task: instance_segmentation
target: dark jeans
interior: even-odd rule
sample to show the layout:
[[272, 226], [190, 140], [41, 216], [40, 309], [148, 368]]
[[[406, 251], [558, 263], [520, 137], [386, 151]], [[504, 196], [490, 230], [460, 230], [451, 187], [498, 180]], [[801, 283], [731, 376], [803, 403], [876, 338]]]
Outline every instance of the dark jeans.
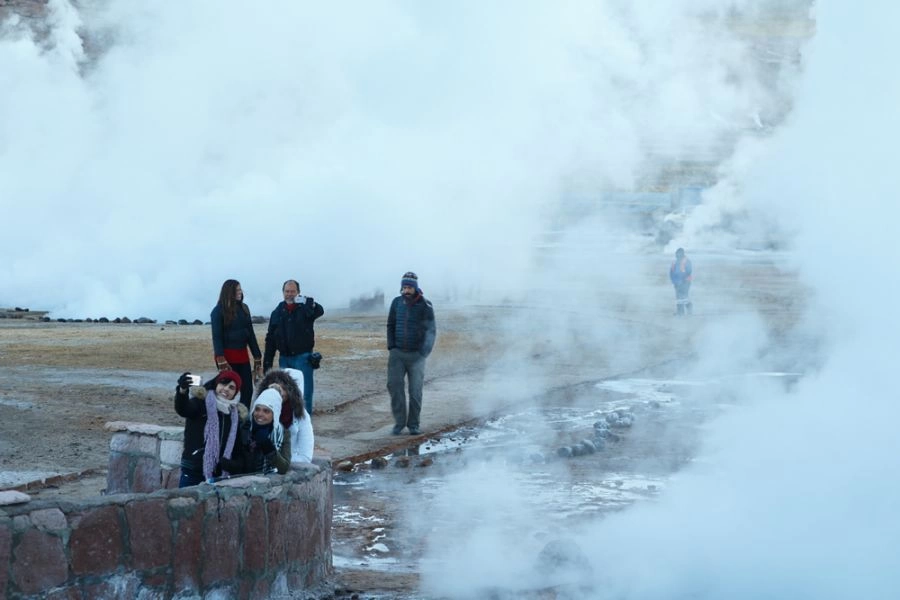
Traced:
[[[388, 365], [388, 379], [387, 386], [390, 393], [392, 410], [395, 421], [395, 427], [399, 428], [408, 427], [412, 429], [418, 429], [420, 424], [420, 413], [421, 409], [425, 367], [425, 358], [418, 352], [407, 352], [395, 348], [390, 351]], [[404, 380], [408, 375], [409, 404], [407, 409], [406, 395]]]
[[202, 472], [195, 471], [182, 466], [181, 470], [181, 474], [179, 482], [179, 488], [197, 485], [203, 482], [204, 480]]
[[254, 391], [253, 382], [253, 376], [250, 362], [238, 364], [234, 363], [230, 363], [232, 369], [241, 377], [242, 383], [240, 391], [241, 396], [239, 401], [249, 409]]
[[293, 368], [302, 372], [304, 376], [304, 385], [303, 394], [306, 411], [309, 415], [312, 415], [314, 386], [313, 375], [313, 369], [309, 362], [310, 352], [286, 356], [280, 353], [278, 363], [280, 368]]

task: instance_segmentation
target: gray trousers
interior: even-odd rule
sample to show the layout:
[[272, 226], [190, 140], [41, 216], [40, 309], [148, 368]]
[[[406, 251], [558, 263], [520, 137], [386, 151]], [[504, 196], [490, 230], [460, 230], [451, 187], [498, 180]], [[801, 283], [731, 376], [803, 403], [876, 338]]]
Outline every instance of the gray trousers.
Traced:
[[[419, 418], [421, 409], [425, 367], [425, 358], [420, 353], [403, 351], [396, 348], [390, 350], [388, 365], [387, 387], [391, 397], [391, 405], [396, 428], [408, 427], [412, 429], [418, 429], [420, 423]], [[408, 375], [409, 405], [407, 410], [406, 393], [404, 386], [404, 379]]]

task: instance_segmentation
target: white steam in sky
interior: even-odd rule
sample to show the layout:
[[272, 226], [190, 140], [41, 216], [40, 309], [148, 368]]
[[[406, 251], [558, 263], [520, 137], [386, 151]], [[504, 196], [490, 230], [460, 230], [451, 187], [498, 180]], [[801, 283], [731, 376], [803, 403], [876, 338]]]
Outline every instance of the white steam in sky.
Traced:
[[348, 299], [383, 288], [390, 296], [404, 270], [417, 270], [426, 293], [434, 298], [487, 301], [520, 294], [544, 275], [535, 265], [534, 247], [546, 232], [565, 222], [565, 197], [573, 185], [594, 196], [603, 189], [630, 189], [649, 164], [686, 155], [713, 155], [779, 105], [778, 85], [764, 85], [748, 43], [728, 30], [736, 9], [752, 16], [759, 3], [710, 0], [670, 3], [612, 0], [604, 2], [317, 3], [271, 2], [250, 6], [239, 2], [139, 3], [110, 0], [77, 2], [50, 0], [49, 34], [36, 36], [15, 16], [0, 24], [0, 203], [10, 225], [0, 240], [0, 305], [29, 306], [66, 317], [131, 316], [206, 318], [225, 278], [240, 279], [254, 314], [265, 314], [278, 299], [282, 280], [295, 278], [327, 307], [345, 306]]
[[[791, 235], [791, 261], [813, 293], [802, 325], [823, 339], [818, 368], [805, 374], [791, 391], [755, 386], [729, 390], [741, 401], [711, 427], [700, 459], [677, 475], [656, 502], [639, 504], [571, 534], [590, 561], [593, 575], [581, 580], [596, 598], [638, 599], [803, 598], [830, 599], [895, 597], [900, 584], [900, 443], [895, 429], [900, 416], [895, 377], [899, 330], [896, 224], [898, 217], [894, 144], [900, 135], [900, 82], [893, 76], [898, 48], [894, 30], [900, 15], [896, 3], [867, 4], [865, 10], [847, 3], [817, 2], [817, 33], [804, 52], [804, 70], [790, 117], [770, 141], [742, 145], [728, 167], [731, 179], [719, 183], [719, 199], [771, 220]], [[503, 585], [535, 564], [533, 555], [522, 557], [521, 543], [543, 516], [520, 513], [508, 488], [502, 495], [505, 511], [473, 505], [497, 522], [486, 529], [466, 532], [455, 543], [459, 558], [429, 573], [427, 583], [456, 597], [473, 597], [495, 581]], [[759, 368], [756, 355], [771, 342], [755, 319], [742, 316], [695, 324], [709, 329], [697, 336], [695, 376], [724, 371], [747, 372]], [[687, 223], [686, 234], [702, 235], [715, 208], [695, 214], [705, 223]], [[480, 548], [512, 548], [494, 562]]]

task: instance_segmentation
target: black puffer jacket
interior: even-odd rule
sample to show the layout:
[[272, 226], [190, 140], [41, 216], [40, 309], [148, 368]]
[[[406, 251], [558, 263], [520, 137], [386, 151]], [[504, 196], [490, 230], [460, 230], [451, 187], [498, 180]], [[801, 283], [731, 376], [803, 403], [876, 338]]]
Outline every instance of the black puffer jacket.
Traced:
[[395, 297], [391, 305], [387, 325], [387, 339], [388, 349], [397, 348], [404, 351], [417, 352], [426, 357], [431, 353], [436, 337], [436, 326], [433, 306], [423, 295], [417, 294], [410, 303], [402, 296]]
[[[203, 472], [203, 458], [205, 446], [204, 433], [207, 420], [207, 413], [205, 401], [207, 393], [216, 385], [212, 380], [203, 386], [193, 386], [186, 392], [182, 392], [177, 386], [174, 398], [174, 405], [176, 413], [185, 419], [182, 465], [197, 472]], [[216, 411], [219, 421], [219, 433], [220, 439], [219, 456], [221, 457], [226, 445], [231, 424], [231, 416]], [[239, 458], [243, 447], [241, 440], [241, 425], [247, 421], [248, 409], [242, 404], [238, 403], [237, 409], [240, 421], [232, 457]], [[218, 466], [214, 475], [219, 475], [221, 470]]]
[[288, 311], [286, 303], [282, 301], [271, 314], [265, 341], [265, 351], [263, 361], [263, 370], [268, 370], [273, 365], [275, 352], [288, 356], [311, 352], [315, 344], [314, 321], [324, 315], [324, 308], [312, 299], [308, 297], [292, 311]]
[[213, 347], [215, 356], [224, 356], [224, 349], [231, 349], [242, 350], [248, 346], [253, 357], [260, 358], [261, 354], [257, 339], [253, 329], [250, 312], [246, 304], [242, 304], [236, 312], [235, 318], [226, 326], [224, 322], [224, 317], [221, 305], [217, 305], [211, 312], [210, 321], [212, 332]]

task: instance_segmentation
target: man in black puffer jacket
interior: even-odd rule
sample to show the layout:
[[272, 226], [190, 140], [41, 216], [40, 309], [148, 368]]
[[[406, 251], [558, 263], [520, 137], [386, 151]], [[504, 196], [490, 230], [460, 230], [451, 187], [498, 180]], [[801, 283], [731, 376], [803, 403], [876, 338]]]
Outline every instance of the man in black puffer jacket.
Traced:
[[[387, 325], [387, 342], [389, 353], [387, 386], [391, 396], [392, 411], [395, 421], [393, 435], [399, 435], [406, 426], [411, 435], [419, 435], [425, 366], [425, 361], [432, 351], [436, 337], [436, 326], [433, 305], [423, 296], [416, 273], [408, 272], [403, 275], [401, 282], [401, 295], [392, 300]], [[409, 404], [408, 410], [403, 380], [408, 376]]]
[[298, 281], [288, 280], [282, 285], [284, 301], [280, 303], [271, 314], [265, 341], [265, 347], [262, 366], [265, 373], [273, 367], [275, 351], [279, 352], [279, 368], [296, 368], [304, 374], [304, 388], [303, 393], [306, 412], [311, 415], [313, 410], [313, 396], [314, 392], [313, 371], [318, 365], [313, 354], [313, 350], [315, 342], [314, 321], [324, 315], [324, 308], [311, 297], [301, 296]]

